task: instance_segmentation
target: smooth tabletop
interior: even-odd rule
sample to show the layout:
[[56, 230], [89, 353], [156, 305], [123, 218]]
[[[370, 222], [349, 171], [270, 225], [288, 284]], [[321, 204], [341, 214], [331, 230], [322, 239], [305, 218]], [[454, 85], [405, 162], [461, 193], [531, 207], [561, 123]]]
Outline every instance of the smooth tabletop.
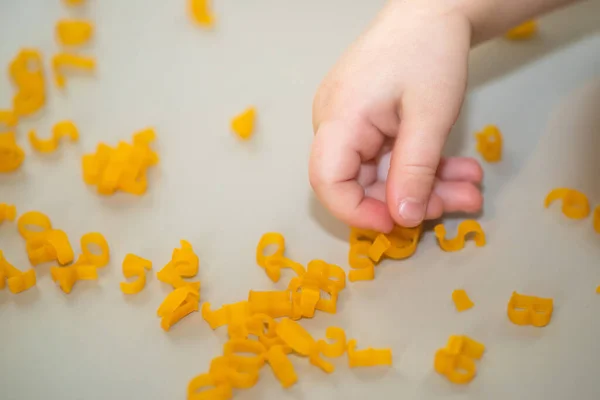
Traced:
[[[0, 65], [6, 66], [22, 47], [37, 47], [44, 53], [49, 101], [44, 110], [19, 125], [16, 138], [27, 154], [24, 164], [16, 173], [0, 175], [0, 202], [16, 204], [19, 214], [35, 209], [45, 213], [69, 235], [77, 255], [82, 234], [95, 231], [105, 234], [111, 249], [111, 263], [100, 271], [98, 281], [78, 282], [68, 296], [51, 281], [48, 264], [37, 266], [38, 285], [23, 294], [0, 291], [0, 399], [9, 400], [185, 399], [188, 380], [205, 371], [226, 342], [226, 329], [212, 331], [198, 312], [187, 317], [165, 333], [155, 311], [170, 290], [152, 274], [143, 292], [129, 297], [120, 292], [121, 262], [128, 252], [153, 260], [154, 273], [165, 265], [182, 238], [191, 242], [200, 259], [201, 302], [210, 301], [213, 307], [247, 299], [248, 291], [284, 289], [288, 277], [275, 285], [255, 263], [255, 248], [263, 232], [276, 231], [286, 236], [287, 256], [303, 264], [319, 258], [347, 269], [348, 228], [330, 216], [311, 193], [307, 169], [312, 134], [311, 104], [317, 85], [342, 52], [366, 26], [385, 1], [214, 1], [215, 27], [208, 31], [192, 23], [185, 1], [135, 0], [94, 1], [76, 11], [55, 0], [0, 1]], [[236, 391], [235, 399], [516, 399], [600, 398], [597, 364], [600, 332], [600, 296], [594, 292], [600, 281], [600, 235], [593, 231], [592, 220], [571, 221], [561, 213], [559, 204], [544, 210], [543, 199], [552, 188], [567, 186], [584, 191], [594, 208], [600, 201], [600, 2], [592, 0], [541, 19], [537, 38], [516, 44], [500, 38], [472, 51], [469, 94], [445, 153], [477, 157], [473, 134], [487, 124], [497, 124], [504, 135], [504, 159], [498, 164], [484, 164], [485, 211], [477, 217], [485, 231], [488, 245], [479, 249], [470, 241], [462, 252], [442, 253], [430, 229], [425, 232], [416, 254], [405, 261], [385, 261], [377, 267], [375, 281], [352, 283], [340, 294], [337, 315], [320, 314], [300, 322], [316, 337], [323, 337], [327, 326], [340, 326], [360, 347], [391, 347], [394, 358], [393, 368], [349, 369], [345, 357], [333, 361], [337, 370], [329, 376], [302, 358], [293, 358], [300, 381], [289, 390], [282, 389], [267, 366], [262, 370], [260, 382], [250, 390]], [[105, 198], [82, 181], [81, 156], [93, 152], [99, 142], [115, 145], [145, 127], [155, 127], [160, 164], [149, 170], [149, 190], [141, 198], [121, 193]], [[79, 52], [94, 56], [99, 64], [95, 75], [69, 74], [65, 90], [55, 88], [48, 60], [60, 49], [54, 37], [54, 25], [60, 18], [88, 18], [97, 27], [93, 42]], [[477, 377], [467, 386], [454, 385], [433, 371], [433, 356], [452, 334], [465, 334], [485, 344], [486, 352], [477, 365]], [[542, 328], [513, 326], [505, 312], [512, 291], [555, 299], [552, 323]], [[46, 138], [56, 121], [72, 119], [80, 129], [79, 143], [64, 142], [53, 155], [34, 153], [26, 138], [31, 128]], [[31, 268], [15, 223], [0, 224], [0, 248], [12, 264], [23, 270]], [[241, 142], [229, 130], [230, 118], [251, 104], [258, 108], [256, 132], [251, 141]], [[458, 314], [450, 298], [453, 289], [465, 288], [476, 307]], [[0, 109], [10, 107], [13, 89], [6, 72], [0, 83]], [[453, 216], [445, 221], [450, 234], [464, 216]]]

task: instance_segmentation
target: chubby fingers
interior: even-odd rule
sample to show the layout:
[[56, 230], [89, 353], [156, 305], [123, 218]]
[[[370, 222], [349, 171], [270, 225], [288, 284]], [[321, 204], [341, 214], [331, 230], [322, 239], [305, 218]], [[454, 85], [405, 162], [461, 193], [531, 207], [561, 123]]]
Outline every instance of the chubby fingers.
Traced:
[[[481, 183], [483, 179], [483, 170], [480, 163], [474, 158], [470, 157], [451, 157], [447, 158], [442, 158], [439, 163], [436, 173], [437, 178], [444, 181], [465, 181], [477, 184]], [[390, 161], [391, 153], [387, 152], [380, 156], [377, 167], [377, 180], [384, 182], [387, 181], [390, 167]]]
[[441, 207], [437, 207], [431, 201], [427, 210], [426, 219], [435, 219], [441, 217], [443, 213], [462, 212], [473, 213], [481, 210], [483, 203], [483, 198], [479, 185], [483, 178], [483, 171], [479, 163], [474, 158], [460, 157], [453, 157], [455, 158], [442, 159], [438, 168], [437, 178], [433, 187], [432, 198], [439, 198], [441, 201]]
[[352, 226], [385, 232], [389, 232], [394, 227], [394, 222], [389, 212], [385, 202], [365, 195], [365, 190], [358, 181], [360, 171], [363, 161], [374, 159], [384, 142], [384, 137], [370, 124], [357, 119], [353, 121], [341, 120], [324, 122], [319, 125], [313, 142], [309, 164], [309, 177], [311, 185], [320, 201], [325, 205], [334, 216]]
[[450, 157], [448, 158], [442, 158], [438, 167], [437, 176], [440, 180], [447, 181], [464, 181], [479, 184], [483, 181], [483, 170], [479, 162], [475, 159], [471, 157]]
[[[437, 179], [433, 186], [433, 190], [429, 198], [427, 206], [427, 211], [424, 219], [428, 220], [440, 218], [444, 213], [461, 212], [473, 213], [481, 210], [483, 203], [483, 198], [479, 189], [475, 183], [466, 181], [444, 181]], [[367, 196], [380, 200], [385, 200], [386, 194], [386, 183], [379, 181], [367, 188]]]

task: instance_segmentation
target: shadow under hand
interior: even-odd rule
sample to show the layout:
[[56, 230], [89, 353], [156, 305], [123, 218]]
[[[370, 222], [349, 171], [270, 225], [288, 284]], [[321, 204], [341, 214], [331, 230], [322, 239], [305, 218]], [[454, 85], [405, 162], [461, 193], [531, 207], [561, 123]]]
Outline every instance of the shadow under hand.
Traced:
[[309, 212], [310, 218], [316, 222], [329, 234], [334, 237], [343, 241], [347, 241], [349, 236], [349, 227], [337, 219], [321, 204], [312, 192], [310, 192], [309, 205]]
[[566, 97], [553, 114], [546, 129], [547, 133], [539, 143], [527, 168], [527, 172], [532, 175], [531, 180], [546, 194], [552, 189], [558, 187], [569, 187], [583, 191], [588, 197], [592, 205], [600, 201], [600, 160], [598, 156], [600, 149], [600, 114], [597, 109], [600, 102], [600, 77], [585, 84]]
[[475, 133], [468, 131], [468, 122], [467, 124], [469, 109], [469, 97], [466, 96], [461, 109], [461, 112], [450, 133], [446, 142], [442, 153], [443, 157], [455, 157], [466, 153], [469, 143], [474, 142], [468, 138]]

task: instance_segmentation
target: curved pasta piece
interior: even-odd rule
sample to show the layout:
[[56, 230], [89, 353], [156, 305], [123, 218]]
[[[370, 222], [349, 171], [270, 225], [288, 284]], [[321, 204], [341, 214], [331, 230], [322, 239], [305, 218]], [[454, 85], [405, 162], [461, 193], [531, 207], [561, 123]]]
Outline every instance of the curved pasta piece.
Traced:
[[407, 258], [414, 254], [417, 248], [423, 228], [422, 224], [412, 228], [408, 228], [396, 225], [392, 231], [387, 237], [391, 242], [391, 246], [384, 253], [387, 257], [398, 260]]
[[250, 318], [246, 320], [246, 328], [249, 334], [254, 335], [259, 338], [262, 336], [273, 338], [277, 336], [276, 331], [276, 327], [277, 323], [272, 317], [266, 314], [253, 314]]
[[[64, 231], [60, 230], [51, 229], [32, 236], [26, 240], [26, 249], [30, 262], [34, 265], [55, 260], [62, 265], [68, 264], [74, 260], [74, 254], [67, 235]], [[88, 261], [84, 257], [81, 261]]]
[[20, 293], [36, 285], [36, 276], [34, 268], [24, 272], [23, 272], [16, 268], [5, 259], [1, 250], [0, 251], [0, 289], [3, 289], [7, 283], [10, 291], [14, 294]]
[[220, 308], [214, 311], [211, 310], [211, 304], [208, 302], [203, 302], [201, 309], [201, 313], [203, 318], [209, 325], [213, 330], [228, 324], [229, 318], [229, 314], [226, 306]]
[[288, 318], [285, 318], [277, 324], [276, 330], [277, 334], [283, 341], [289, 347], [299, 354], [306, 356], [310, 356], [317, 345], [315, 340], [306, 329], [296, 322]]
[[265, 314], [273, 318], [288, 316], [291, 316], [293, 311], [293, 307], [291, 299], [292, 293], [290, 290], [276, 291], [257, 291], [249, 290], [248, 302], [252, 314]]
[[509, 319], [516, 325], [532, 325], [538, 327], [543, 327], [549, 324], [552, 316], [553, 308], [553, 298], [543, 298], [532, 296], [518, 294], [517, 292], [513, 292], [507, 307], [507, 314]]
[[368, 253], [371, 246], [371, 242], [365, 241], [358, 241], [351, 243], [348, 257], [348, 262], [351, 268], [355, 269], [372, 268], [374, 265], [373, 261], [368, 257]]
[[185, 281], [183, 277], [191, 278], [197, 274], [199, 266], [199, 258], [194, 252], [192, 247], [186, 240], [181, 240], [181, 249], [174, 249], [171, 261], [160, 270], [157, 272], [157, 279], [172, 286], [176, 289], [181, 287], [188, 286], [199, 292], [201, 286], [199, 281], [193, 282]]
[[[110, 256], [110, 252], [108, 244], [104, 236], [97, 232], [91, 232], [83, 235], [80, 241], [83, 255], [88, 261], [97, 267], [103, 267], [109, 262]], [[100, 250], [100, 254], [96, 254], [92, 252], [88, 247], [92, 244], [98, 246]]]
[[14, 96], [13, 101], [13, 105], [15, 114], [19, 116], [28, 116], [33, 114], [45, 105], [45, 99], [46, 101], [45, 93], [43, 88], [39, 88], [34, 90], [20, 91]]
[[77, 142], [79, 138], [79, 133], [77, 128], [73, 122], [69, 121], [62, 121], [54, 125], [52, 132], [52, 136], [48, 139], [45, 140], [39, 139], [34, 131], [29, 131], [29, 140], [32, 146], [37, 152], [48, 153], [55, 151], [57, 149], [59, 142], [62, 137], [66, 137], [70, 138], [71, 142]]
[[484, 345], [464, 335], [462, 336], [451, 336], [445, 348], [439, 349], [434, 356], [434, 369], [440, 374], [444, 375], [452, 382], [458, 384], [465, 384], [471, 381], [474, 377], [476, 373], [476, 367], [473, 359], [481, 359], [485, 349]]
[[448, 353], [447, 349], [439, 349], [434, 356], [434, 369], [439, 373], [447, 377], [447, 379], [456, 384], [465, 384], [471, 381], [474, 377], [476, 373], [476, 366], [473, 359], [460, 354], [456, 355]]
[[133, 281], [120, 283], [120, 288], [123, 293], [128, 294], [135, 294], [141, 291], [145, 287], [146, 279], [145, 270], [151, 271], [152, 267], [152, 262], [130, 253], [126, 255], [123, 261], [122, 268], [123, 275], [127, 278], [137, 277], [137, 279]]
[[[267, 266], [266, 261], [270, 258], [282, 258], [284, 254], [285, 250], [285, 240], [282, 234], [275, 232], [270, 232], [263, 234], [257, 246], [256, 253], [256, 261], [258, 265], [264, 268]], [[267, 247], [275, 244], [276, 248], [273, 254], [269, 255], [264, 254]]]
[[318, 346], [314, 348], [312, 352], [309, 356], [309, 360], [312, 365], [314, 365], [318, 367], [322, 370], [327, 373], [331, 373], [335, 371], [335, 366], [331, 363], [321, 358], [319, 351], [319, 347]]
[[188, 298], [193, 297], [197, 298], [199, 297], [198, 293], [191, 288], [186, 286], [174, 290], [167, 295], [159, 307], [157, 311], [157, 316], [162, 317], [174, 312], [178, 308], [184, 304]]
[[223, 383], [219, 384], [213, 375], [209, 373], [204, 373], [193, 378], [188, 385], [188, 400], [229, 400], [233, 395], [231, 385]]
[[156, 314], [163, 319], [161, 319], [161, 326], [166, 332], [175, 324], [183, 318], [193, 312], [198, 311], [199, 305], [199, 292], [189, 286], [184, 286], [173, 291], [168, 295], [158, 309]]
[[37, 86], [41, 81], [43, 84], [43, 63], [41, 54], [37, 49], [27, 48], [23, 48], [11, 62], [9, 65], [9, 73], [14, 83], [21, 89], [31, 89], [31, 85]]
[[391, 246], [391, 242], [385, 234], [379, 234], [370, 246], [368, 250], [368, 255], [370, 259], [377, 263], [379, 262], [381, 258], [384, 254]]
[[282, 345], [276, 345], [271, 347], [267, 353], [267, 360], [272, 369], [275, 376], [278, 380], [283, 388], [288, 388], [297, 382], [298, 378], [293, 365], [289, 359]]
[[460, 223], [458, 227], [458, 232], [456, 237], [452, 239], [446, 239], [446, 228], [441, 224], [434, 227], [434, 232], [440, 246], [444, 251], [451, 252], [461, 250], [464, 246], [467, 235], [472, 234], [475, 242], [478, 247], [484, 246], [486, 242], [485, 234], [481, 228], [480, 224], [474, 220], [467, 220]]
[[9, 66], [9, 73], [18, 90], [13, 99], [13, 112], [16, 117], [31, 115], [40, 109], [45, 103], [45, 81], [42, 58], [39, 50], [26, 48], [21, 50], [11, 62]]
[[[267, 351], [266, 347], [258, 341], [243, 339], [232, 339], [225, 343], [223, 351], [224, 355], [241, 367], [256, 370], [260, 369], [264, 364]], [[242, 356], [235, 353], [250, 353], [255, 354], [252, 356]]]
[[[299, 276], [304, 275], [305, 269], [302, 265], [288, 258], [284, 257], [285, 249], [285, 240], [282, 234], [274, 232], [264, 233], [259, 242], [256, 251], [256, 261], [258, 265], [265, 269], [267, 276], [274, 282], [278, 282], [281, 277], [281, 269], [291, 269]], [[277, 247], [271, 255], [266, 255], [265, 251], [267, 247], [273, 245]]]
[[336, 327], [328, 327], [326, 331], [326, 337], [329, 339], [334, 341], [334, 343], [328, 343], [324, 340], [320, 340], [316, 343], [319, 345], [321, 353], [325, 356], [331, 358], [336, 358], [342, 356], [346, 351], [347, 347], [346, 336], [345, 332], [342, 328]]
[[357, 242], [362, 241], [373, 242], [379, 234], [378, 232], [371, 230], [363, 229], [352, 227], [350, 233], [349, 238], [349, 242], [351, 246]]
[[229, 357], [225, 356], [215, 357], [211, 362], [209, 372], [215, 378], [217, 382], [231, 385], [233, 388], [242, 389], [248, 389], [254, 386], [258, 382], [259, 376], [258, 370], [253, 370], [249, 371], [242, 368], [233, 360]]
[[590, 205], [586, 195], [585, 194], [574, 189], [566, 188], [553, 189], [546, 197], [545, 202], [545, 207], [547, 208], [556, 200], [562, 199], [562, 211], [565, 216], [572, 219], [582, 219], [587, 217], [590, 212]]
[[348, 278], [351, 282], [362, 281], [373, 280], [375, 276], [375, 272], [374, 265], [368, 266], [370, 267], [359, 269], [354, 269], [349, 271]]
[[[52, 224], [48, 216], [40, 212], [36, 211], [27, 212], [20, 216], [17, 222], [17, 227], [20, 234], [26, 240], [33, 237], [38, 235], [42, 232], [52, 229]], [[34, 226], [40, 229], [34, 230], [30, 230], [28, 226]]]

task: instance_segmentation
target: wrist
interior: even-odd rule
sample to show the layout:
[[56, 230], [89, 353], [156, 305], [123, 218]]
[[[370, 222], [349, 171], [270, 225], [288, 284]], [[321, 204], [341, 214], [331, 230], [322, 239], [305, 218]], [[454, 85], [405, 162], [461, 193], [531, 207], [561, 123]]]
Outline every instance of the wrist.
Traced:
[[461, 25], [465, 25], [471, 38], [472, 34], [474, 17], [477, 13], [477, 3], [493, 1], [491, 0], [389, 0], [386, 6], [389, 12], [396, 13], [400, 15], [412, 14], [417, 16], [451, 19]]

